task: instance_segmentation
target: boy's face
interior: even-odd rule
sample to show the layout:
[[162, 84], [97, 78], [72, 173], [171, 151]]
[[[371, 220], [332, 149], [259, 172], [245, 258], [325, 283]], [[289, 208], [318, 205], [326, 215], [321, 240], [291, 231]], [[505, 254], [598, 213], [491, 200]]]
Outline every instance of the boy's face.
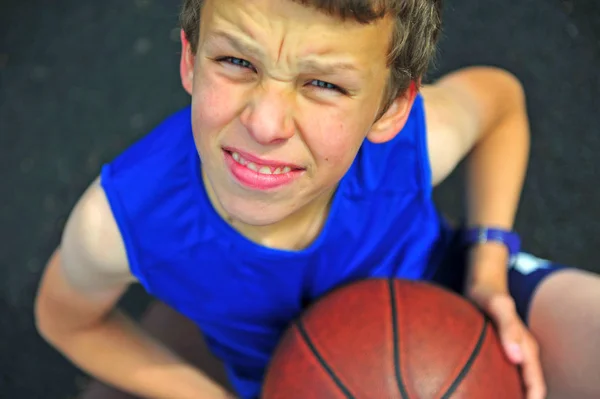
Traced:
[[199, 43], [196, 55], [192, 54], [188, 43], [184, 39], [181, 67], [183, 85], [192, 96], [192, 122], [195, 140], [202, 160], [205, 185], [215, 205], [233, 218], [250, 225], [264, 225], [276, 223], [312, 203], [328, 201], [338, 183], [352, 163], [365, 137], [375, 142], [388, 141], [402, 128], [414, 97], [412, 93], [397, 99], [384, 116], [376, 121], [389, 75], [386, 58], [393, 22], [389, 17], [369, 25], [361, 25], [353, 21], [344, 22], [288, 0], [207, 0], [203, 8]]

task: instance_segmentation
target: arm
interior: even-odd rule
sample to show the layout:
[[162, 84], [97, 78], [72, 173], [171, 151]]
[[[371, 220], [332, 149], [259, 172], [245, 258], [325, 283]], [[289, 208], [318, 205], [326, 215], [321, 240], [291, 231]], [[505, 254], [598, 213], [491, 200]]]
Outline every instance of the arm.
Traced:
[[102, 188], [96, 181], [86, 192], [75, 208], [66, 225], [61, 244], [49, 261], [41, 282], [35, 305], [36, 324], [41, 335], [72, 362], [88, 373], [101, 380], [120, 389], [148, 398], [225, 398], [230, 397], [226, 391], [211, 381], [201, 372], [185, 362], [148, 335], [131, 319], [114, 307], [119, 299], [134, 279], [130, 272], [123, 243]]
[[[520, 197], [526, 170], [529, 150], [529, 129], [523, 91], [518, 81], [506, 72], [490, 68], [471, 68], [446, 76], [433, 86], [424, 89], [427, 110], [428, 142], [434, 183], [438, 183], [450, 173], [461, 159], [467, 156], [467, 222], [469, 226], [482, 225], [512, 229]], [[508, 293], [506, 267], [509, 253], [504, 246], [491, 242], [473, 248], [467, 290], [477, 290], [481, 287], [488, 287], [497, 291]]]

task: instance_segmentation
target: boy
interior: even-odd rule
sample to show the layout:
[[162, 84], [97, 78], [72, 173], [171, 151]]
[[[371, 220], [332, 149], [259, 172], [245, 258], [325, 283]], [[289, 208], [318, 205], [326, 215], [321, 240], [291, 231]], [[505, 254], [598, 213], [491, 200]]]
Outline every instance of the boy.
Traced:
[[[589, 273], [554, 265], [519, 252], [519, 240], [512, 228], [527, 162], [528, 126], [523, 92], [517, 80], [506, 72], [490, 68], [469, 68], [449, 75], [430, 86], [420, 87], [422, 76], [433, 53], [440, 24], [440, 0], [186, 0], [182, 13], [181, 80], [192, 99], [190, 108], [181, 111], [104, 168], [76, 206], [66, 226], [61, 245], [49, 261], [36, 302], [37, 325], [43, 336], [81, 369], [125, 391], [148, 398], [224, 398], [231, 394], [151, 337], [114, 306], [130, 283], [141, 283], [149, 292], [198, 324], [214, 354], [223, 360], [238, 397], [258, 398], [264, 369], [283, 329], [308, 303], [342, 283], [373, 276], [433, 280], [464, 292], [496, 321], [508, 358], [521, 365], [528, 399], [545, 397], [547, 382], [549, 398], [600, 397], [600, 385], [595, 375], [600, 363], [600, 278]], [[430, 192], [468, 154], [468, 211], [464, 229], [452, 230], [436, 212]]]

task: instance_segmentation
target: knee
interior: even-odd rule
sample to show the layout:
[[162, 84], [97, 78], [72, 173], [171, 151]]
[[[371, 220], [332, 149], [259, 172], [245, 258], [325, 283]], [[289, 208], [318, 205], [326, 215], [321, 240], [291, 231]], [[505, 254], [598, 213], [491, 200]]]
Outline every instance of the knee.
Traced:
[[589, 273], [574, 270], [562, 272], [550, 277], [539, 287], [532, 304], [530, 316], [530, 328], [540, 347], [540, 355], [548, 389], [548, 398], [600, 398], [600, 380], [597, 373], [600, 368], [600, 277]]

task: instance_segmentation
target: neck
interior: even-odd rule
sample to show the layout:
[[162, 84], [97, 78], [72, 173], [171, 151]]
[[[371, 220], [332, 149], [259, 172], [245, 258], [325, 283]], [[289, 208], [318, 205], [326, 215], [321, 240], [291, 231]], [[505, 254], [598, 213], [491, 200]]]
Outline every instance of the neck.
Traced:
[[309, 246], [317, 237], [322, 230], [328, 215], [331, 201], [334, 191], [331, 191], [315, 200], [284, 219], [270, 225], [258, 226], [250, 225], [234, 220], [230, 224], [243, 235], [254, 242], [267, 247], [286, 250], [300, 250]]
[[[214, 209], [232, 227], [246, 238], [256, 243], [270, 248], [286, 250], [300, 250], [306, 248], [317, 238], [323, 227], [328, 215], [330, 206], [336, 187], [321, 195], [311, 202], [278, 222], [267, 225], [251, 225], [235, 219], [222, 208], [211, 189], [207, 188], [207, 192]], [[205, 179], [205, 186], [209, 183]]]

